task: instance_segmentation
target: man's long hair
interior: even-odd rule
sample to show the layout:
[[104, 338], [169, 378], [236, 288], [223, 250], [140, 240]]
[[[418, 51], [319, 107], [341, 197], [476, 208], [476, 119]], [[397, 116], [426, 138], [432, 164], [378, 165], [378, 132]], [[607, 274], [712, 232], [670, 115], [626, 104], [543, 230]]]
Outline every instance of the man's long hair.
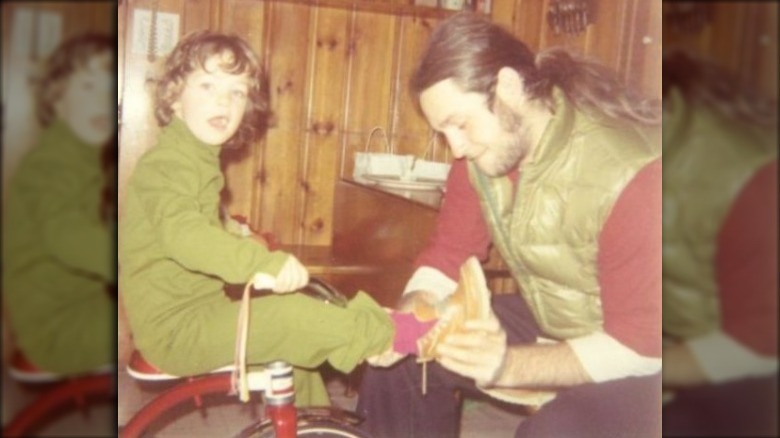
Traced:
[[552, 91], [554, 86], [559, 87], [569, 101], [582, 110], [595, 110], [615, 118], [622, 118], [645, 124], [660, 124], [660, 106], [658, 101], [642, 99], [626, 88], [611, 70], [595, 62], [574, 55], [562, 49], [547, 49], [535, 55], [527, 46], [501, 27], [476, 14], [464, 12], [453, 16], [441, 22], [433, 32], [419, 64], [410, 81], [411, 94], [418, 100], [423, 91], [440, 81], [451, 78], [465, 92], [479, 92], [487, 95], [489, 108], [493, 107], [498, 72], [503, 67], [509, 67], [518, 72], [524, 81], [526, 93], [533, 99], [541, 99], [552, 109]]
[[777, 128], [777, 100], [767, 96], [761, 96], [761, 93], [745, 85], [747, 81], [742, 81], [726, 70], [709, 61], [699, 58], [680, 50], [676, 50], [665, 55], [663, 60], [662, 75], [663, 84], [662, 95], [665, 99], [673, 89], [678, 90], [686, 101], [713, 109], [725, 117], [753, 124]]

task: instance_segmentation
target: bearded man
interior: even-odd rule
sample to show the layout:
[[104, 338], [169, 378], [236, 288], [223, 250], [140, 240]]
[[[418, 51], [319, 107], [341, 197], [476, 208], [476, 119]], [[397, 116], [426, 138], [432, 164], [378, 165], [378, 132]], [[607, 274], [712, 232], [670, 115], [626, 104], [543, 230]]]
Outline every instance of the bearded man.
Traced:
[[414, 360], [394, 354], [373, 363], [387, 368], [370, 368], [364, 377], [357, 411], [367, 419], [362, 428], [377, 437], [458, 437], [461, 393], [484, 392], [498, 399], [535, 406], [535, 413], [522, 421], [516, 434], [525, 437], [602, 436], [660, 436], [661, 399], [661, 152], [659, 131], [660, 113], [657, 103], [640, 99], [620, 83], [609, 69], [557, 49], [535, 53], [504, 29], [475, 14], [461, 13], [439, 23], [411, 80], [411, 90], [430, 126], [446, 137], [454, 157], [436, 227], [429, 244], [416, 260], [416, 268], [397, 307], [420, 316], [435, 315], [441, 325], [461, 277], [460, 266], [472, 256], [485, 261], [491, 244], [497, 247], [518, 286], [519, 294], [493, 296], [488, 317], [462, 321], [432, 348], [435, 362], [427, 366], [426, 394], [421, 393], [421, 370]]

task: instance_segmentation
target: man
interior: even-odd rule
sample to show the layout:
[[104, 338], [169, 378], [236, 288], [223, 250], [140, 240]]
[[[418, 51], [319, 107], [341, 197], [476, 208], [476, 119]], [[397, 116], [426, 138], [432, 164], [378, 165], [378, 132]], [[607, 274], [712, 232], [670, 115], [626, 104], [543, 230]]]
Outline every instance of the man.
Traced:
[[[520, 288], [520, 295], [494, 295], [489, 317], [466, 322], [436, 346], [437, 361], [427, 367], [426, 392], [423, 396], [420, 367], [409, 358], [387, 369], [371, 368], [365, 375], [357, 411], [366, 418], [364, 429], [377, 437], [457, 437], [460, 406], [454, 390], [481, 390], [504, 400], [542, 406], [521, 423], [516, 436], [660, 436], [661, 304], [661, 164], [657, 130], [649, 129], [659, 122], [657, 107], [633, 97], [605, 68], [558, 50], [535, 54], [505, 30], [474, 14], [462, 13], [443, 21], [435, 31], [411, 81], [411, 89], [431, 127], [445, 135], [455, 158], [436, 227], [428, 247], [417, 257], [418, 268], [406, 286], [399, 308], [423, 314], [442, 314], [459, 279], [458, 267], [472, 255], [485, 260], [490, 244], [496, 245]], [[374, 363], [388, 366], [398, 357], [388, 357]]]
[[777, 432], [777, 122], [774, 104], [762, 109], [756, 96], [722, 70], [709, 63], [680, 52], [666, 56], [663, 63], [664, 101], [663, 145], [665, 153], [664, 180], [663, 333], [663, 386], [668, 391], [663, 411], [663, 436], [775, 436]]

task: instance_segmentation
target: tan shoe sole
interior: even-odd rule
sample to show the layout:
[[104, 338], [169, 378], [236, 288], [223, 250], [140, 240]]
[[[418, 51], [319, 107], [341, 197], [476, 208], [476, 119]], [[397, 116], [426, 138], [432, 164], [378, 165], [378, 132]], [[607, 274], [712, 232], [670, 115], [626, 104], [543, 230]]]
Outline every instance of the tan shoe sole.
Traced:
[[[448, 334], [461, 331], [465, 320], [488, 318], [490, 310], [490, 293], [479, 261], [475, 257], [471, 257], [460, 267], [460, 279], [457, 289], [447, 302], [441, 315], [437, 315], [439, 322], [424, 336], [418, 340], [418, 362], [425, 362], [439, 358], [435, 351], [436, 347]], [[527, 406], [533, 410], [538, 409], [543, 405], [555, 398], [556, 393], [552, 391], [506, 388], [478, 388], [492, 397], [505, 402]]]
[[490, 310], [490, 293], [479, 261], [475, 257], [471, 257], [460, 267], [460, 279], [456, 291], [448, 300], [441, 315], [438, 315], [439, 321], [427, 334], [418, 340], [418, 361], [427, 361], [437, 359], [438, 355], [435, 352], [436, 347], [448, 334], [462, 330], [463, 325], [466, 320], [488, 318]]

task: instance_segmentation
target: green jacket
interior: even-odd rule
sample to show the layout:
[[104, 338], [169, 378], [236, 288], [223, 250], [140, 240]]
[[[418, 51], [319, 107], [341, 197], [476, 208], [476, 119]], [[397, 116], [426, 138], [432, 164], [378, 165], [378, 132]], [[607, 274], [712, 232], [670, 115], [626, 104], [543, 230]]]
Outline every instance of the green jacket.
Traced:
[[196, 138], [181, 120], [175, 118], [162, 131], [157, 145], [140, 159], [128, 184], [124, 201], [120, 208], [121, 215], [119, 239], [120, 288], [135, 343], [140, 350], [155, 347], [167, 333], [176, 333], [189, 309], [196, 308], [222, 295], [224, 283], [247, 283], [257, 271], [276, 275], [289, 256], [285, 253], [269, 251], [253, 240], [232, 235], [225, 230], [219, 218], [220, 193], [225, 183], [219, 164], [220, 146], [207, 145]]
[[759, 131], [748, 123], [732, 120], [703, 105], [688, 103], [677, 90], [672, 90], [665, 102], [663, 139], [664, 155], [663, 184], [663, 331], [674, 338], [688, 338], [705, 335], [721, 326], [721, 317], [715, 266], [718, 236], [733, 204], [744, 187], [760, 168], [777, 158], [776, 135]]
[[101, 221], [99, 207], [105, 179], [100, 162], [100, 149], [81, 142], [64, 122], [56, 121], [43, 131], [37, 145], [22, 159], [10, 181], [4, 211], [3, 236], [3, 297], [4, 311], [17, 344], [33, 363], [49, 371], [66, 374], [89, 370], [112, 361], [114, 354], [115, 304], [106, 291], [106, 285], [115, 282], [115, 252], [113, 227]]
[[482, 173], [472, 162], [469, 166], [469, 175], [479, 195], [483, 212], [495, 243], [520, 286], [520, 290], [541, 329], [549, 336], [559, 339], [568, 339], [601, 330], [603, 321], [597, 261], [599, 237], [603, 226], [621, 192], [642, 168], [660, 156], [660, 145], [653, 138], [654, 132], [643, 127], [597, 115], [591, 115], [575, 109], [557, 88], [554, 94], [556, 111], [533, 152], [533, 161], [522, 165], [515, 194], [508, 176], [492, 178]]

